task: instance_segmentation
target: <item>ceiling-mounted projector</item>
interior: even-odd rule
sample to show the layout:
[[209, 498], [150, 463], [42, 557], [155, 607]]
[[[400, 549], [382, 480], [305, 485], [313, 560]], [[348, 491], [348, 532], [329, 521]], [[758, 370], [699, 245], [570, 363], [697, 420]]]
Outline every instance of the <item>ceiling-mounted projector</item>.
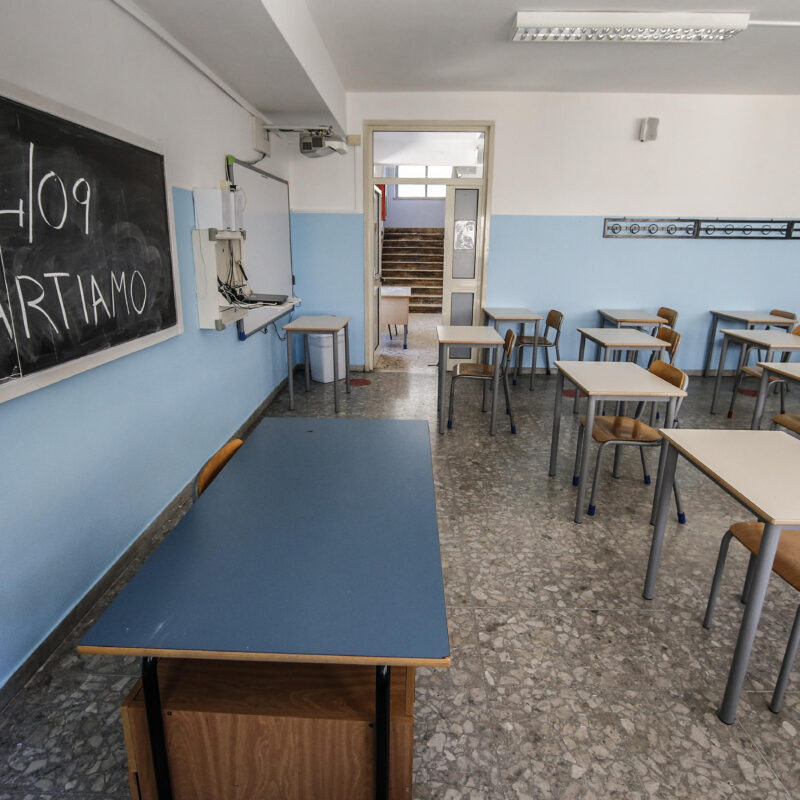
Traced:
[[301, 134], [299, 138], [299, 150], [302, 155], [312, 158], [324, 157], [333, 153], [343, 154], [347, 154], [347, 147], [344, 142], [316, 134]]

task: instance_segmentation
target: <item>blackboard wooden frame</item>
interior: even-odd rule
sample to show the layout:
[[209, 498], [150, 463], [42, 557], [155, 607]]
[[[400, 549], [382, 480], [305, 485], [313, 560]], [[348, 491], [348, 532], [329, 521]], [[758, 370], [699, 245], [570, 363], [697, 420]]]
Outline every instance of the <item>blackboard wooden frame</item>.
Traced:
[[[182, 333], [184, 329], [180, 289], [180, 278], [175, 235], [174, 214], [167, 164], [164, 159], [164, 178], [168, 233], [172, 270], [172, 278], [176, 318], [174, 325], [111, 347], [93, 352], [46, 369], [0, 384], [0, 403], [10, 400], [167, 340]], [[136, 146], [162, 156], [165, 152], [156, 142], [43, 96], [0, 79], [0, 96], [16, 102]]]

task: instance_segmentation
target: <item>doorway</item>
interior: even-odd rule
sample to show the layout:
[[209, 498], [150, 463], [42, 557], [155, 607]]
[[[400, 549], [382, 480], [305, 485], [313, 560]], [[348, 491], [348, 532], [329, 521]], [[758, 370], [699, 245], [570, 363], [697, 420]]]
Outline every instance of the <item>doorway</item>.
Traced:
[[[481, 324], [488, 242], [487, 187], [493, 127], [492, 123], [373, 123], [365, 124], [365, 197], [382, 198], [365, 206], [365, 362], [368, 369], [412, 371], [435, 371], [438, 355], [437, 324]], [[404, 316], [396, 317], [397, 294], [407, 296], [408, 335], [406, 348], [403, 326]], [[462, 352], [454, 352], [449, 362], [475, 359], [468, 347]], [[382, 312], [380, 296], [384, 297]]]

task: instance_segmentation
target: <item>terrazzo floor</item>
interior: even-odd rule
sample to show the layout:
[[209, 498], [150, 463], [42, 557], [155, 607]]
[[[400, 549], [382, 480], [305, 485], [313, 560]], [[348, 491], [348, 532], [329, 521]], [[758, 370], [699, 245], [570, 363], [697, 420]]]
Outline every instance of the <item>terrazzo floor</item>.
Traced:
[[375, 355], [375, 368], [381, 370], [419, 371], [428, 372], [435, 371], [438, 363], [438, 340], [435, 327], [441, 323], [441, 314], [411, 313], [409, 317], [407, 349], [403, 349], [403, 328], [397, 325], [398, 334], [394, 333], [393, 325], [391, 339], [386, 325], [381, 330], [381, 341]]
[[[519, 434], [511, 435], [504, 415], [495, 437], [488, 436], [488, 415], [481, 413], [477, 386], [459, 387], [456, 426], [442, 437], [435, 432], [436, 373], [384, 372], [367, 375], [371, 383], [343, 396], [342, 409], [347, 416], [418, 418], [429, 420], [453, 665], [450, 670], [418, 670], [413, 797], [422, 800], [562, 798], [800, 798], [800, 665], [794, 672], [783, 712], [774, 716], [767, 707], [798, 601], [797, 593], [773, 576], [737, 720], [726, 727], [716, 717], [742, 612], [738, 597], [747, 563], [743, 549], [733, 542], [713, 629], [704, 631], [701, 622], [720, 538], [728, 523], [745, 517], [738, 505], [682, 460], [678, 468], [688, 522], [680, 526], [671, 514], [655, 601], [641, 598], [651, 528], [648, 524], [652, 488], [643, 484], [636, 452], [623, 453], [620, 479], [614, 480], [606, 463], [595, 516], [574, 525], [571, 468], [577, 421], [565, 399], [558, 476], [547, 477], [555, 378], [543, 378], [531, 394], [525, 382], [511, 391]], [[126, 581], [122, 578], [2, 714], [0, 721], [0, 800], [77, 800], [128, 797], [124, 749], [118, 707], [138, 673], [138, 660], [78, 656], [76, 640]], [[708, 415], [712, 381], [692, 378], [681, 418], [682, 427], [748, 427], [753, 398], [740, 397], [736, 419]], [[293, 413], [284, 392], [267, 410], [268, 415], [333, 416], [332, 386], [314, 384], [310, 393], [299, 392]], [[800, 411], [800, 391], [788, 394], [788, 411]], [[391, 466], [385, 482], [391, 491]]]

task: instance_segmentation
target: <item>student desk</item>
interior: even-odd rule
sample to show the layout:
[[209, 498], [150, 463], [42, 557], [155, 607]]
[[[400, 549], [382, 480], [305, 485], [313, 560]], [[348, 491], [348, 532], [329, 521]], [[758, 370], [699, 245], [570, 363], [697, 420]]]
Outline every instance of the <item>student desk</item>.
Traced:
[[[800, 470], [800, 441], [781, 431], [723, 430], [672, 430], [662, 432], [664, 442], [655, 502], [655, 521], [643, 596], [647, 599], [653, 599], [678, 453], [682, 455], [765, 524], [761, 545], [755, 563], [748, 600], [745, 609], [722, 703], [717, 716], [725, 723], [733, 724], [781, 531], [800, 528], [800, 497], [797, 492], [797, 475]], [[732, 521], [720, 520], [720, 536]]]
[[[160, 658], [319, 663], [376, 666], [376, 798], [387, 797], [390, 667], [446, 666], [450, 664], [428, 428], [426, 421], [269, 418], [263, 420], [210, 486], [79, 643], [81, 653], [143, 656], [142, 675], [160, 800], [172, 798], [164, 734], [155, 662]], [[386, 490], [384, 466], [389, 460], [393, 470], [391, 491]]]
[[[518, 338], [524, 336], [526, 323], [530, 322], [534, 323], [532, 368], [529, 387], [532, 392], [534, 388], [535, 365], [539, 336], [539, 324], [543, 317], [525, 308], [514, 308], [484, 307], [484, 314], [491, 320], [496, 331], [500, 322], [518, 323]], [[516, 369], [514, 382], [516, 383], [520, 365], [519, 360], [516, 365]], [[517, 359], [521, 354], [518, 350]]]
[[773, 376], [789, 381], [800, 382], [800, 362], [759, 362], [758, 366], [762, 368], [762, 372], [757, 399], [751, 424], [751, 429], [759, 429], [769, 385], [769, 378]]
[[302, 333], [304, 338], [305, 378], [305, 387], [307, 392], [310, 388], [310, 377], [308, 339], [308, 334], [331, 334], [333, 346], [334, 399], [335, 413], [339, 412], [339, 384], [338, 334], [340, 330], [344, 329], [345, 346], [345, 374], [346, 392], [350, 393], [349, 321], [351, 317], [335, 316], [303, 316], [283, 326], [286, 333], [288, 371], [289, 410], [294, 410], [292, 334]]
[[501, 355], [504, 340], [495, 329], [484, 326], [451, 326], [437, 325], [437, 335], [439, 343], [437, 408], [439, 417], [439, 433], [444, 435], [445, 427], [445, 390], [448, 354], [451, 346], [473, 346], [481, 348], [491, 348], [495, 351], [493, 356], [494, 372], [492, 395], [492, 406], [490, 422], [490, 434], [495, 435]]
[[735, 321], [744, 323], [746, 329], [751, 329], [758, 325], [767, 325], [787, 330], [797, 324], [797, 320], [790, 320], [785, 317], [776, 316], [767, 312], [749, 311], [727, 311], [711, 310], [712, 321], [703, 373], [703, 376], [708, 376], [710, 368], [718, 323], [720, 319]]
[[[614, 353], [622, 351], [662, 351], [668, 349], [669, 343], [635, 328], [625, 327], [612, 328], [603, 327], [599, 328], [577, 328], [580, 334], [579, 361], [584, 361], [586, 341], [591, 341], [597, 345], [597, 361], [602, 351], [604, 351], [604, 359], [608, 361], [612, 360]], [[577, 412], [581, 392], [576, 391], [573, 406], [573, 413]]]
[[[713, 392], [710, 413], [715, 413], [715, 405], [723, 374], [723, 370], [728, 348], [730, 341], [741, 346], [743, 353], [748, 346], [753, 346], [758, 349], [767, 351], [766, 361], [770, 361], [774, 354], [787, 351], [800, 350], [800, 337], [784, 331], [770, 330], [735, 329], [722, 329], [723, 339]], [[740, 367], [743, 362], [740, 358]]]
[[589, 340], [597, 345], [597, 360], [599, 360], [600, 351], [604, 350], [604, 357], [606, 361], [611, 360], [613, 353], [620, 351], [644, 351], [667, 350], [670, 344], [642, 331], [624, 327], [614, 328], [602, 327], [600, 328], [577, 328], [580, 335], [579, 362], [584, 360], [586, 341]]
[[657, 315], [642, 309], [627, 310], [613, 309], [599, 309], [600, 320], [601, 328], [608, 322], [614, 327], [657, 327], [667, 323], [667, 320]]
[[410, 300], [411, 296], [411, 287], [393, 286], [381, 286], [380, 317], [382, 325], [404, 325], [404, 336], [403, 349], [407, 349], [407, 342]]
[[574, 384], [577, 389], [587, 395], [588, 400], [586, 416], [585, 439], [580, 466], [575, 513], [575, 523], [581, 523], [584, 510], [584, 501], [596, 407], [599, 401], [643, 401], [665, 399], [668, 403], [665, 425], [670, 428], [674, 421], [677, 399], [686, 396], [686, 392], [637, 365], [629, 362], [555, 361], [558, 372], [556, 385], [549, 473], [551, 477], [556, 475], [558, 445], [560, 426], [563, 386], [565, 378]]

